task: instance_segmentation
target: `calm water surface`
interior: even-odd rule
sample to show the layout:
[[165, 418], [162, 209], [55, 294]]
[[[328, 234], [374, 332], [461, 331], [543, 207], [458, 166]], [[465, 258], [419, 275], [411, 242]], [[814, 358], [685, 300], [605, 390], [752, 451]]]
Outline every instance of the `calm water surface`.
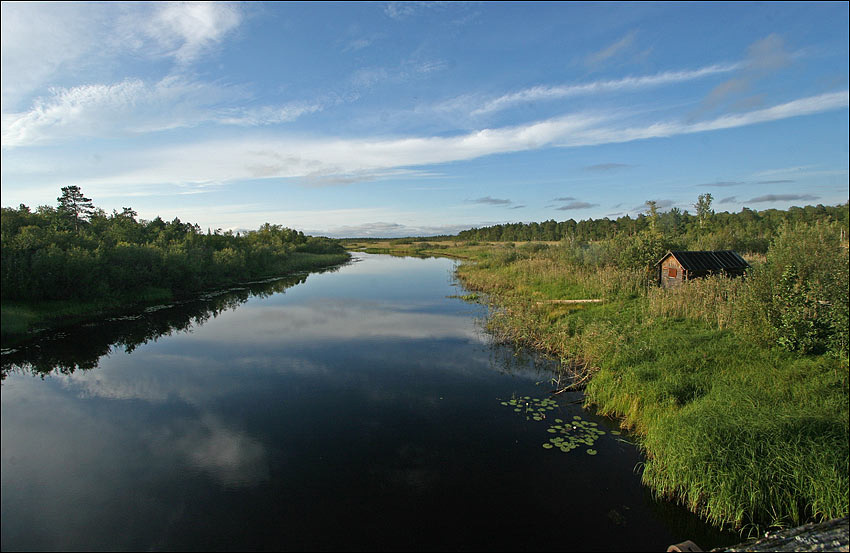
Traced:
[[567, 453], [542, 447], [553, 419], [579, 416], [606, 431], [617, 430], [614, 422], [581, 410], [577, 394], [562, 394], [545, 421], [529, 420], [500, 403], [513, 397], [548, 398], [553, 365], [544, 360], [518, 357], [513, 350], [493, 345], [480, 327], [486, 308], [448, 296], [466, 293], [452, 281], [453, 261], [358, 254], [355, 262], [335, 271], [252, 285], [199, 300], [79, 328], [3, 354], [2, 415], [2, 550], [175, 550], [666, 550], [667, 546], [690, 538], [705, 548], [737, 541], [735, 537], [714, 531], [677, 506], [655, 501], [639, 483], [639, 455], [626, 436], [604, 434], [593, 444], [594, 456], [581, 447]]

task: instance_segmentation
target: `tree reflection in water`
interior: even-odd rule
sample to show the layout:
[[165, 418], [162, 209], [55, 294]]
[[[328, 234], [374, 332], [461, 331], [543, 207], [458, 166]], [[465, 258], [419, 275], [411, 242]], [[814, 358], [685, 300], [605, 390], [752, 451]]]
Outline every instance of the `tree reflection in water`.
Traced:
[[[289, 288], [306, 281], [308, 273], [300, 273], [279, 278], [244, 284], [240, 286], [206, 294], [196, 298], [148, 308], [99, 321], [80, 325], [40, 336], [15, 348], [4, 351], [1, 358], [0, 379], [4, 380], [9, 373], [17, 372], [26, 373], [43, 377], [54, 372], [70, 374], [78, 370], [90, 370], [98, 367], [101, 358], [121, 348], [129, 354], [139, 346], [180, 332], [190, 332], [192, 328], [200, 326], [224, 312], [235, 308], [254, 297], [263, 298], [283, 292]], [[316, 272], [337, 272], [336, 267]]]

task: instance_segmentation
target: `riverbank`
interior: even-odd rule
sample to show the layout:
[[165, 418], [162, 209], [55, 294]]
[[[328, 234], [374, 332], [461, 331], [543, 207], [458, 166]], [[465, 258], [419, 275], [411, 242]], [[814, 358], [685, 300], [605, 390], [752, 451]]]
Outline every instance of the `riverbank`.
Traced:
[[[500, 340], [551, 354], [586, 378], [586, 406], [595, 405], [600, 413], [617, 418], [636, 435], [646, 459], [641, 477], [657, 496], [680, 502], [716, 526], [735, 528], [744, 535], [848, 515], [848, 364], [846, 354], [803, 354], [760, 342], [726, 321], [710, 323], [711, 317], [675, 312], [669, 306], [682, 298], [646, 289], [639, 274], [610, 267], [603, 270], [571, 264], [558, 248], [540, 244], [498, 246], [465, 244], [461, 255], [477, 262], [460, 264], [456, 274], [468, 289], [486, 294], [492, 307], [487, 328]], [[548, 302], [557, 299], [600, 299], [599, 303]], [[453, 247], [433, 251], [451, 254]], [[717, 304], [718, 318], [725, 306]]]
[[[41, 332], [60, 329], [103, 318], [118, 315], [153, 305], [165, 303], [210, 292], [210, 290], [201, 290], [188, 294], [176, 294], [168, 288], [147, 287], [144, 291], [122, 296], [103, 297], [90, 300], [52, 300], [36, 302], [12, 301], [4, 301], [0, 307], [0, 321], [2, 325], [2, 348], [8, 348], [32, 338]], [[319, 254], [313, 253], [293, 252], [288, 259], [282, 273], [271, 274], [253, 280], [283, 276], [296, 272], [319, 270], [339, 265], [348, 261], [351, 255], [347, 253]], [[215, 288], [219, 289], [242, 283], [244, 280], [234, 279]]]

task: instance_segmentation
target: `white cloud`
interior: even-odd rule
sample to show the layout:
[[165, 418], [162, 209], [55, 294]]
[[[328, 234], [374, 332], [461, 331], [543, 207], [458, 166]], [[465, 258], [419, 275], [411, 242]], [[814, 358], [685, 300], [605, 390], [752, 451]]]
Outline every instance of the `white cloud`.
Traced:
[[30, 92], [47, 80], [61, 67], [84, 56], [93, 46], [93, 38], [89, 30], [98, 19], [96, 6], [88, 4], [65, 3], [57, 2], [49, 5], [33, 3], [3, 2], [0, 6], [2, 13], [0, 20], [2, 27], [2, 95], [2, 109], [4, 113]]
[[237, 101], [248, 99], [248, 94], [237, 87], [227, 87], [171, 76], [151, 85], [135, 78], [112, 84], [95, 84], [51, 90], [52, 96], [38, 99], [28, 112], [3, 114], [2, 131], [3, 148], [10, 148], [84, 137], [109, 137], [195, 126], [206, 123], [245, 126], [273, 125], [292, 121], [303, 115], [323, 110], [323, 105], [319, 103], [293, 102], [278, 106], [229, 107]]
[[113, 155], [97, 177], [88, 172], [74, 175], [63, 159], [52, 160], [62, 166], [68, 181], [85, 187], [157, 185], [167, 184], [192, 187], [260, 178], [327, 178], [349, 175], [371, 175], [374, 179], [386, 171], [472, 159], [494, 154], [524, 151], [548, 147], [573, 147], [613, 143], [733, 128], [848, 107], [848, 90], [805, 98], [760, 110], [693, 123], [677, 121], [662, 121], [639, 125], [626, 126], [612, 115], [578, 114], [518, 126], [483, 130], [450, 137], [417, 137], [382, 139], [310, 139], [261, 137], [202, 142], [186, 145], [168, 145], [155, 149], [125, 152]]
[[155, 12], [144, 28], [144, 33], [154, 39], [167, 55], [172, 56], [183, 64], [194, 60], [207, 50], [222, 41], [224, 37], [238, 26], [242, 18], [238, 7], [234, 4], [223, 2], [176, 2], [170, 3], [155, 4]]
[[294, 121], [303, 115], [318, 112], [325, 107], [319, 103], [293, 102], [282, 106], [264, 106], [256, 108], [227, 108], [219, 110], [217, 114], [211, 114], [210, 119], [218, 123], [245, 126], [261, 126]]
[[834, 110], [848, 107], [850, 100], [847, 90], [841, 92], [824, 94], [800, 99], [764, 109], [740, 114], [728, 115], [705, 121], [694, 123], [668, 122], [660, 122], [640, 127], [600, 127], [569, 137], [558, 143], [559, 146], [581, 146], [628, 142], [641, 139], [667, 137], [676, 135], [727, 129]]
[[131, 54], [136, 58], [173, 58], [181, 66], [194, 61], [220, 43], [237, 28], [243, 19], [238, 5], [222, 2], [136, 3], [30, 3], [2, 2], [2, 113], [20, 110], [20, 103], [28, 101], [28, 96], [45, 86], [85, 82], [86, 76], [97, 75], [98, 81], [120, 57]]
[[[668, 71], [652, 75], [631, 77], [578, 84], [547, 86], [535, 86], [501, 96], [485, 102], [482, 106], [472, 111], [472, 115], [480, 115], [500, 111], [522, 103], [553, 100], [570, 97], [608, 92], [622, 92], [671, 84], [699, 79], [733, 71], [741, 64], [716, 64], [692, 70]], [[442, 104], [441, 108], [450, 110], [464, 107], [472, 103], [481, 104], [480, 99], [469, 97], [460, 97]]]

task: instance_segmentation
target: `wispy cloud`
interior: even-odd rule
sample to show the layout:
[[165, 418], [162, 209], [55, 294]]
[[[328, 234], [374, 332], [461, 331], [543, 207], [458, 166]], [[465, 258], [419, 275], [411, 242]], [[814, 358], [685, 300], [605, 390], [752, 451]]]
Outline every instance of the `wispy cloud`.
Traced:
[[560, 211], [575, 210], [585, 209], [598, 206], [599, 204], [592, 203], [580, 201], [574, 201], [562, 206], [555, 208]]
[[802, 166], [795, 166], [782, 168], [778, 168], [761, 171], [754, 175], [758, 177], [770, 177], [778, 175], [796, 174], [803, 172], [807, 172], [818, 167], [817, 165], [806, 165]]
[[383, 12], [390, 18], [398, 20], [404, 19], [414, 14], [418, 10], [417, 2], [411, 2], [393, 1], [387, 3]]
[[785, 201], [811, 201], [819, 199], [819, 196], [807, 194], [767, 194], [750, 199], [749, 202], [754, 203], [774, 202]]
[[634, 165], [619, 163], [603, 163], [584, 167], [584, 170], [588, 171], [601, 172], [605, 172], [618, 170], [628, 168], [634, 167]]
[[124, 3], [20, 3], [2, 2], [2, 91], [3, 113], [20, 110], [19, 102], [52, 79], [60, 69], [73, 67], [83, 71], [94, 66], [107, 67], [126, 54], [137, 57], [174, 60], [180, 69], [211, 52], [238, 28], [244, 19], [240, 5], [226, 2]]
[[195, 60], [206, 51], [220, 43], [224, 37], [238, 26], [243, 18], [237, 4], [225, 2], [174, 2], [170, 3], [155, 4], [155, 12], [153, 16], [143, 28], [145, 34], [153, 38], [166, 54], [172, 56], [181, 63], [187, 63]]
[[695, 185], [697, 187], [732, 187], [747, 184], [747, 182], [743, 181], [718, 181], [710, 183], [703, 183]]
[[478, 198], [473, 200], [469, 200], [470, 203], [490, 205], [494, 205], [505, 206], [509, 205], [513, 203], [512, 201], [507, 199], [493, 198], [489, 196]]
[[209, 121], [217, 123], [244, 126], [262, 126], [290, 122], [295, 120], [304, 115], [322, 111], [325, 107], [320, 103], [293, 102], [280, 106], [264, 106], [253, 108], [236, 107], [217, 110], [209, 114]]
[[576, 198], [574, 197], [568, 196], [566, 197], [561, 197], [552, 199], [551, 201], [558, 202], [567, 202], [576, 200]]
[[719, 108], [723, 108], [728, 111], [738, 111], [752, 108], [762, 104], [764, 96], [759, 94], [748, 96], [757, 82], [769, 75], [790, 64], [793, 57], [785, 48], [784, 40], [778, 35], [772, 34], [751, 44], [748, 50], [746, 60], [736, 67], [737, 71], [734, 76], [713, 88], [703, 101], [701, 106], [692, 116], [697, 117], [706, 112]]
[[693, 70], [668, 71], [653, 75], [634, 77], [626, 77], [621, 79], [597, 81], [581, 84], [546, 86], [537, 86], [504, 95], [486, 102], [483, 106], [472, 111], [472, 115], [479, 115], [503, 110], [518, 104], [609, 92], [623, 92], [689, 81], [703, 78], [718, 74], [730, 72], [738, 68], [741, 64], [717, 64]]
[[436, 1], [389, 1], [384, 8], [384, 13], [389, 17], [396, 20], [402, 20], [422, 12], [427, 9], [434, 8], [443, 8], [452, 4], [452, 2]]
[[641, 139], [665, 137], [734, 128], [845, 108], [848, 106], [848, 90], [839, 92], [822, 94], [792, 101], [768, 108], [744, 113], [727, 115], [700, 122], [661, 122], [639, 127], [621, 128], [599, 128], [579, 134], [561, 143], [561, 146], [592, 145], [609, 143], [628, 142]]
[[756, 184], [760, 185], [771, 184], [783, 184], [796, 182], [794, 180], [786, 179], [780, 179], [776, 180], [745, 181], [718, 181], [711, 183], [703, 183], [695, 185], [695, 187], [713, 187], [722, 188]]
[[[300, 177], [394, 170], [477, 158], [498, 153], [518, 152], [550, 147], [573, 147], [630, 141], [733, 128], [848, 107], [848, 91], [804, 98], [758, 111], [726, 116], [698, 123], [660, 122], [624, 127], [610, 115], [578, 114], [512, 127], [485, 129], [457, 136], [419, 137], [384, 139], [316, 139], [263, 137], [201, 142], [190, 145], [170, 145], [154, 150], [125, 153], [119, 168], [101, 178], [115, 184], [226, 182], [243, 179], [278, 177]], [[66, 168], [65, 173], [81, 185], [80, 175], [71, 175]], [[256, 167], [265, 167], [262, 176], [256, 173]]]
[[367, 47], [371, 45], [373, 41], [372, 39], [364, 38], [359, 38], [351, 41], [343, 48], [342, 52], [355, 52]]
[[637, 31], [631, 31], [622, 38], [606, 47], [587, 56], [585, 63], [589, 66], [596, 66], [608, 60], [613, 57], [622, 53], [632, 47], [635, 42]]
[[731, 196], [719, 200], [718, 203], [723, 204], [734, 203], [738, 200], [736, 196]]
[[292, 121], [303, 115], [323, 110], [323, 105], [319, 103], [293, 102], [279, 106], [235, 107], [236, 103], [248, 99], [248, 94], [237, 87], [224, 87], [177, 77], [168, 77], [156, 83], [146, 83], [138, 79], [129, 79], [115, 84], [94, 84], [68, 88], [51, 89], [52, 96], [38, 99], [29, 111], [16, 114], [4, 114], [2, 125], [3, 148], [8, 148], [82, 137], [107, 137], [195, 126], [207, 123], [244, 126], [259, 126], [279, 124]]

